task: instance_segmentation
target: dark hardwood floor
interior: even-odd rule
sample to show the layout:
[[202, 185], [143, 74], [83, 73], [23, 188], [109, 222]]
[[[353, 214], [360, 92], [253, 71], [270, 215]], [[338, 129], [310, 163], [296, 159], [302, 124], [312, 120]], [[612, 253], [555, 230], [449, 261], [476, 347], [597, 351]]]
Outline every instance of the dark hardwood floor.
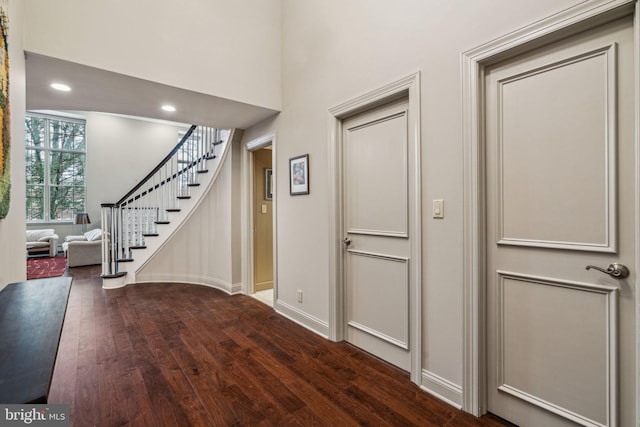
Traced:
[[450, 406], [422, 391], [410, 381], [407, 374], [345, 343], [333, 343], [276, 314], [271, 308], [250, 297], [229, 295], [207, 287], [176, 284], [142, 284], [106, 291], [102, 289], [98, 266], [74, 268], [65, 273], [74, 277], [48, 402], [70, 404], [71, 425], [78, 426], [341, 426], [359, 425], [382, 426], [503, 426], [509, 424], [490, 415], [477, 419]]

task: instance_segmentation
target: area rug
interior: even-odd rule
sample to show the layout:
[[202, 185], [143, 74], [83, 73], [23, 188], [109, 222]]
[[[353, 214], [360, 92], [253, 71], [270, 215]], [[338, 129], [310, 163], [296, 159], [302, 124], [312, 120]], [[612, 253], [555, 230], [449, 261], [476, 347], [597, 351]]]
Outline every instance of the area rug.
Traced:
[[61, 256], [51, 258], [49, 257], [33, 258], [27, 258], [27, 279], [35, 279], [61, 276], [64, 274], [66, 266], [66, 258]]

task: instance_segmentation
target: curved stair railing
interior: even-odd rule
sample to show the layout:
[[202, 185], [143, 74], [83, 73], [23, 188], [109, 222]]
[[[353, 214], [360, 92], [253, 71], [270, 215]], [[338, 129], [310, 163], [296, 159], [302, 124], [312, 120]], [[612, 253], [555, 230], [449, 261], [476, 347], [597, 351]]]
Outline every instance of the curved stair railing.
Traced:
[[127, 274], [120, 264], [133, 261], [135, 249], [146, 249], [146, 238], [159, 236], [158, 225], [170, 223], [170, 213], [180, 211], [180, 201], [191, 197], [191, 188], [199, 186], [198, 176], [208, 172], [207, 162], [217, 158], [216, 147], [229, 139], [230, 131], [193, 125], [173, 149], [151, 172], [116, 203], [102, 203], [101, 219], [103, 235], [102, 244], [102, 277], [108, 279], [121, 277]]

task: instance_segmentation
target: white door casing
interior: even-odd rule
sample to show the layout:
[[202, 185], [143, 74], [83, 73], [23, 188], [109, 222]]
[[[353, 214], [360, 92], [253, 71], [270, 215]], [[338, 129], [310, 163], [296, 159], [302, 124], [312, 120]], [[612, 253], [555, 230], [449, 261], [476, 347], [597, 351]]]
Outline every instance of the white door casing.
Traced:
[[[380, 261], [394, 269], [403, 270], [408, 294], [408, 330], [405, 336], [408, 340], [404, 343], [409, 348], [411, 381], [419, 384], [421, 379], [421, 264], [420, 187], [419, 74], [416, 73], [337, 106], [329, 110], [330, 129], [329, 146], [331, 195], [330, 200], [330, 229], [333, 242], [330, 246], [330, 306], [329, 339], [340, 341], [347, 338], [345, 324], [350, 313], [347, 305], [346, 266], [344, 261], [345, 251], [343, 240], [347, 234], [347, 226], [343, 220], [344, 204], [343, 186], [345, 178], [343, 174], [343, 130], [344, 121], [363, 112], [402, 98], [408, 99], [407, 126], [407, 158], [408, 180], [406, 184], [408, 208], [406, 223], [409, 240], [406, 256], [375, 253], [361, 253], [353, 246], [351, 254], [357, 265], [366, 269], [372, 261]], [[358, 236], [367, 238], [372, 236], [358, 234]], [[386, 328], [385, 322], [381, 322], [382, 328]]]
[[253, 226], [254, 220], [253, 215], [253, 168], [254, 168], [252, 152], [270, 146], [272, 150], [273, 192], [272, 208], [273, 224], [273, 289], [274, 307], [278, 300], [277, 275], [278, 256], [277, 247], [277, 198], [276, 173], [277, 169], [276, 156], [276, 134], [270, 134], [250, 141], [245, 144], [242, 153], [242, 189], [243, 193], [242, 204], [242, 218], [243, 226], [241, 231], [244, 251], [242, 258], [242, 272], [245, 294], [252, 294], [255, 292], [254, 285], [254, 259]]
[[[546, 275], [526, 270], [529, 266], [515, 264], [517, 268], [487, 270], [484, 249], [495, 239], [500, 246], [526, 252], [535, 247], [549, 247], [542, 252], [570, 253], [569, 260], [591, 251], [593, 263], [606, 267], [606, 260], [624, 259], [634, 274], [640, 265], [638, 250], [639, 209], [637, 132], [638, 128], [638, 16], [635, 1], [588, 1], [465, 53], [463, 57], [463, 88], [465, 112], [465, 301], [464, 362], [463, 389], [464, 409], [477, 415], [486, 412], [485, 341], [488, 327], [483, 321], [487, 277], [497, 284], [488, 294], [500, 309], [501, 333], [492, 337], [492, 351], [513, 339], [505, 320], [524, 319], [533, 324], [549, 320], [552, 324], [562, 316], [562, 304], [548, 308], [554, 314], [548, 318], [536, 313], [523, 313], [514, 303], [522, 298], [535, 299], [545, 295], [544, 301], [581, 301], [590, 315], [582, 324], [595, 329], [591, 337], [576, 337], [577, 345], [593, 345], [600, 338], [599, 361], [600, 365], [589, 381], [607, 385], [585, 399], [599, 400], [599, 408], [590, 408], [591, 414], [578, 414], [574, 421], [588, 425], [589, 419], [601, 417], [603, 425], [637, 425], [638, 371], [632, 360], [638, 346], [637, 312], [640, 304], [634, 275], [626, 281], [617, 281], [599, 273], [582, 271], [575, 276], [559, 277], [557, 263], [548, 266]], [[571, 61], [552, 69], [559, 72], [522, 73], [524, 80], [504, 78], [503, 84], [515, 83], [507, 90], [507, 98], [531, 83], [550, 77], [557, 77], [570, 68], [601, 72], [610, 66], [626, 68], [631, 77], [624, 83], [629, 102], [621, 102], [630, 112], [612, 118], [621, 125], [607, 133], [623, 127], [628, 133], [620, 155], [631, 162], [631, 179], [617, 187], [611, 161], [611, 146], [592, 144], [604, 156], [594, 175], [608, 180], [614, 186], [599, 186], [585, 208], [595, 213], [593, 201], [600, 200], [599, 219], [591, 214], [591, 219], [603, 226], [579, 230], [580, 239], [570, 235], [548, 238], [562, 231], [548, 229], [536, 236], [528, 235], [523, 225], [540, 217], [540, 210], [530, 205], [534, 213], [524, 221], [510, 209], [528, 203], [516, 196], [512, 201], [497, 203], [489, 207], [502, 215], [499, 227], [486, 234], [483, 225], [486, 217], [485, 160], [485, 91], [484, 83], [487, 71], [498, 63], [507, 61], [536, 47], [565, 38], [621, 17], [633, 15], [634, 38], [624, 55], [631, 57], [620, 63], [615, 60], [618, 47], [611, 43], [583, 52]], [[510, 181], [513, 170], [504, 165], [504, 158], [518, 161], [517, 152], [507, 148], [503, 158], [494, 157]], [[489, 177], [490, 184], [500, 199], [506, 194], [513, 194], [508, 183], [501, 188], [496, 183], [506, 179]], [[521, 393], [521, 398], [528, 398], [542, 405], [544, 390], [532, 388], [533, 393]], [[617, 345], [618, 314], [624, 318], [631, 316], [631, 324], [622, 325], [619, 356]], [[612, 122], [602, 114], [590, 127]], [[555, 211], [558, 200], [547, 199], [549, 214]], [[619, 368], [622, 380], [619, 396], [615, 373]], [[606, 90], [599, 84], [600, 101], [606, 103]], [[511, 372], [506, 375], [512, 383], [522, 382]], [[555, 408], [561, 412], [572, 404], [563, 402]], [[519, 388], [507, 385], [502, 388], [507, 394]], [[501, 364], [514, 355], [502, 352]], [[565, 325], [576, 320], [569, 316], [559, 323]], [[627, 230], [615, 230], [615, 220]], [[552, 182], [550, 190], [563, 187]], [[593, 160], [598, 157], [587, 153], [585, 158]], [[532, 264], [543, 259], [534, 255]], [[583, 363], [576, 363], [578, 371], [584, 368]], [[619, 403], [621, 410], [620, 417], [615, 411]], [[605, 106], [601, 111], [615, 111]], [[567, 345], [561, 339], [556, 345]], [[537, 370], [543, 370], [544, 360]]]

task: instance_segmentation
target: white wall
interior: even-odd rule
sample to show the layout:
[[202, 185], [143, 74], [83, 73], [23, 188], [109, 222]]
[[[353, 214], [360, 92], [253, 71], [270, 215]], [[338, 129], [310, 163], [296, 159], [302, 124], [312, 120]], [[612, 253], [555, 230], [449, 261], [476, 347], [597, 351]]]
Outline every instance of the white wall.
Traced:
[[99, 113], [86, 113], [87, 165], [87, 209], [93, 222], [100, 221], [100, 203], [115, 203], [128, 191], [151, 171], [178, 143], [178, 131], [189, 129], [182, 126], [145, 121]]
[[[484, 0], [457, 2], [414, 0], [387, 1], [381, 0], [283, 0], [283, 109], [278, 118], [266, 121], [246, 131], [244, 142], [275, 132], [278, 136], [277, 163], [284, 166], [277, 170], [278, 252], [279, 298], [318, 319], [328, 322], [329, 266], [328, 203], [328, 109], [353, 98], [418, 71], [421, 72], [422, 183], [423, 235], [423, 368], [458, 387], [462, 382], [463, 160], [461, 86], [461, 53], [580, 2], [576, 0]], [[287, 160], [292, 156], [310, 153], [311, 195], [294, 197], [288, 195]], [[445, 219], [432, 220], [431, 199], [445, 199]], [[304, 304], [296, 303], [296, 289], [304, 290]]]
[[4, 288], [7, 284], [25, 280], [26, 276], [25, 216], [25, 187], [24, 142], [25, 86], [25, 63], [22, 48], [24, 6], [21, 1], [10, 1], [8, 10], [9, 26], [8, 42], [9, 46], [10, 78], [10, 99], [12, 143], [11, 148], [11, 200], [10, 209], [6, 218], [0, 220], [0, 289]]
[[131, 0], [15, 0], [25, 2], [26, 20], [25, 50], [77, 63], [194, 91], [278, 110], [281, 102], [280, 34], [281, 0], [187, 0], [183, 1]]

